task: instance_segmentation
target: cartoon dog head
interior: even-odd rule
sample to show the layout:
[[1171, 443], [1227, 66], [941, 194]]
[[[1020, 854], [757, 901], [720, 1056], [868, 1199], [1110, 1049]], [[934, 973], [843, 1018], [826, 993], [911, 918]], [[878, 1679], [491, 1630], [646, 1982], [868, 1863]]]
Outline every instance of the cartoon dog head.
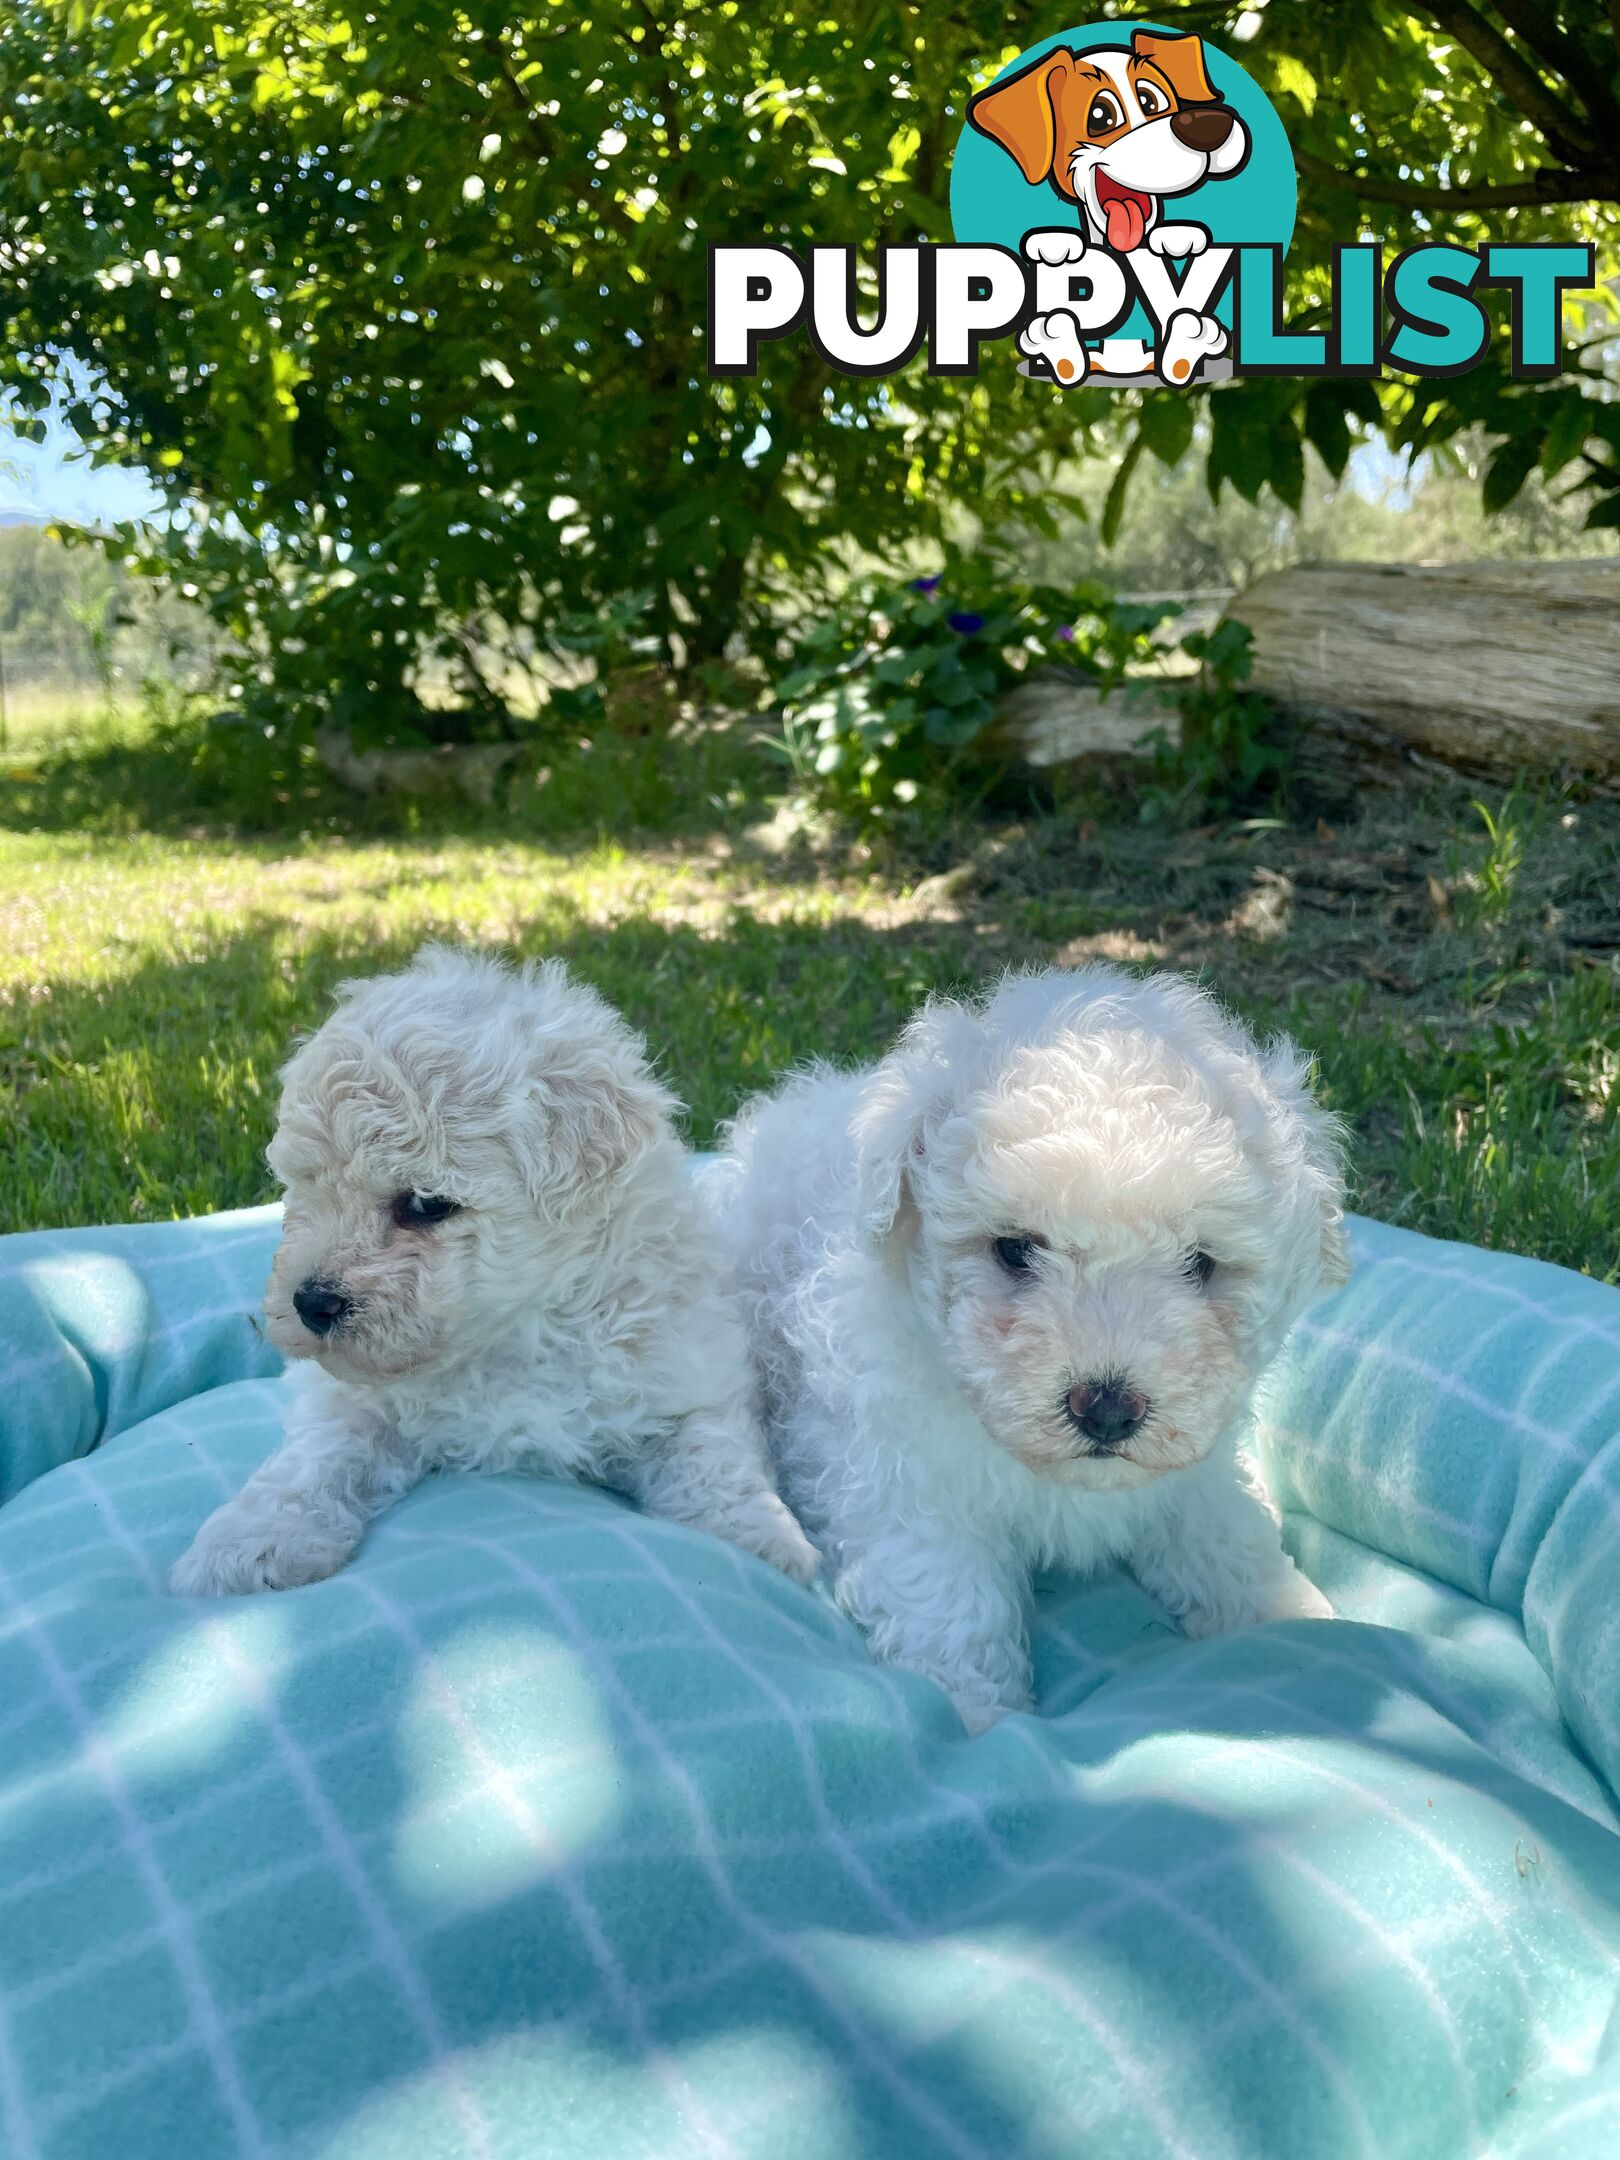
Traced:
[[1130, 254], [1160, 217], [1159, 199], [1187, 194], [1212, 177], [1230, 177], [1245, 163], [1251, 142], [1241, 119], [1224, 105], [1209, 78], [1200, 37], [1136, 31], [1129, 48], [1056, 49], [969, 100], [969, 122], [1010, 153], [1031, 185], [1047, 179], [1063, 199], [1080, 205], [1089, 231], [1116, 253]]

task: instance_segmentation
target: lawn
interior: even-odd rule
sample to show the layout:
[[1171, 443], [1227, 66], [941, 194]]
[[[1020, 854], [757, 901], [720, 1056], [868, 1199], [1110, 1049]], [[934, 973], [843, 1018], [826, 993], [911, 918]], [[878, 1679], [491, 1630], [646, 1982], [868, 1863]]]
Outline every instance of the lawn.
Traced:
[[44, 755], [63, 748], [111, 744], [140, 729], [141, 723], [136, 701], [128, 697], [120, 701], [104, 693], [97, 685], [64, 680], [20, 685], [7, 680], [0, 708], [0, 759]]
[[[89, 743], [10, 765], [0, 784], [0, 1221], [5, 1228], [167, 1216], [248, 1203], [270, 1194], [262, 1162], [281, 1057], [345, 976], [396, 964], [429, 936], [564, 956], [645, 1028], [702, 1144], [744, 1095], [808, 1056], [869, 1057], [927, 991], [970, 983], [1009, 963], [1108, 959], [1192, 968], [1259, 1024], [1288, 1026], [1318, 1056], [1324, 1093], [1349, 1124], [1359, 1206], [1390, 1219], [1620, 1278], [1620, 805], [1522, 791], [1475, 806], [1476, 789], [1411, 776], [1403, 789], [1334, 794], [1282, 821], [1194, 825], [1144, 821], [1128, 797], [1077, 788], [1055, 802], [913, 825], [874, 844], [805, 820], [779, 798], [785, 772], [746, 725], [729, 724], [589, 753], [516, 785], [500, 809], [353, 807], [304, 772], [259, 778], [257, 802], [234, 798], [163, 743]], [[246, 830], [273, 813], [301, 830], [280, 835]]]

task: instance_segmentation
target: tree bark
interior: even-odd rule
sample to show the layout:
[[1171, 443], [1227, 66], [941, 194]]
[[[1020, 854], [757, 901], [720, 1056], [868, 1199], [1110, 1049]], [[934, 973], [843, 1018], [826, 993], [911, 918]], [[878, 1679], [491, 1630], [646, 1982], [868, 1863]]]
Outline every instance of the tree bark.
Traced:
[[[1517, 771], [1574, 775], [1605, 792], [1620, 794], [1620, 558], [1582, 561], [1409, 566], [1357, 563], [1302, 565], [1262, 577], [1227, 603], [1226, 614], [1248, 624], [1254, 636], [1253, 688], [1344, 751], [1368, 778], [1414, 758], [1507, 780]], [[1176, 715], [1145, 700], [1101, 699], [1090, 686], [1060, 671], [1037, 675], [1003, 700], [993, 746], [1026, 766], [1041, 769], [1125, 755], [1155, 725], [1176, 737]]]
[[1305, 564], [1264, 577], [1231, 602], [1227, 613], [1250, 626], [1256, 646], [1252, 686], [1282, 707], [1328, 728], [1346, 722], [1461, 769], [1507, 775], [1518, 769], [1577, 774], [1609, 791], [1620, 791], [1620, 560], [1443, 565]]

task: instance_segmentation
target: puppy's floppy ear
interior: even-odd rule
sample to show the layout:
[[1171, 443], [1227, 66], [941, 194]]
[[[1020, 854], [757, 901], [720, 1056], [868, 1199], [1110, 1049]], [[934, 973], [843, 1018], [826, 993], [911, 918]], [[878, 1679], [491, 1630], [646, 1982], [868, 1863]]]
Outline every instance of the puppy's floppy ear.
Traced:
[[931, 1130], [951, 1102], [953, 1071], [958, 1071], [978, 1038], [979, 1018], [969, 1007], [949, 998], [933, 998], [908, 1023], [897, 1045], [872, 1076], [853, 1121], [861, 1225], [870, 1238], [883, 1241], [905, 1225], [914, 1212], [913, 1180], [926, 1161]]
[[1207, 74], [1202, 39], [1196, 34], [1163, 34], [1139, 29], [1132, 35], [1131, 48], [1134, 58], [1152, 61], [1170, 83], [1179, 102], [1184, 104], [1219, 103], [1219, 95]]
[[595, 991], [571, 979], [560, 963], [551, 960], [522, 979], [528, 1002], [522, 1021], [521, 1074], [507, 1134], [530, 1198], [570, 1206], [637, 1163], [664, 1134], [677, 1103], [651, 1071], [641, 1037]]
[[1027, 183], [1037, 184], [1051, 176], [1058, 150], [1056, 100], [1061, 87], [1073, 73], [1073, 57], [1063, 49], [1043, 56], [1015, 76], [997, 83], [968, 101], [968, 119], [973, 126], [1007, 150], [1018, 164]]
[[862, 1229], [875, 1242], [891, 1237], [911, 1207], [910, 1172], [921, 1160], [926, 1144], [924, 1133], [926, 1105], [913, 1086], [911, 1076], [897, 1057], [886, 1062], [876, 1075], [853, 1123], [858, 1185], [857, 1206]]
[[532, 1084], [531, 1099], [540, 1116], [527, 1118], [515, 1140], [530, 1193], [556, 1189], [560, 1164], [566, 1160], [581, 1191], [612, 1179], [632, 1167], [655, 1144], [675, 1103], [646, 1070], [637, 1073], [618, 1058], [582, 1054], [549, 1062]]
[[1292, 1168], [1300, 1195], [1315, 1211], [1319, 1236], [1319, 1278], [1322, 1288], [1336, 1287], [1349, 1279], [1351, 1264], [1348, 1236], [1344, 1222], [1345, 1181], [1343, 1128], [1338, 1118], [1322, 1108], [1311, 1091], [1311, 1061], [1284, 1036], [1269, 1046], [1261, 1058], [1261, 1072], [1273, 1099], [1270, 1112], [1284, 1164]]

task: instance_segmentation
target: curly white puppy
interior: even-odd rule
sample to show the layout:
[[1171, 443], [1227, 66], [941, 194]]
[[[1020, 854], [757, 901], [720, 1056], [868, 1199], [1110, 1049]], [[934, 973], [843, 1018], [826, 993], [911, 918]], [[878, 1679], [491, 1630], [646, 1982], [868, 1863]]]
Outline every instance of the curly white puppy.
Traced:
[[492, 960], [429, 947], [404, 974], [346, 985], [335, 1013], [288, 1063], [270, 1164], [287, 1188], [284, 1227], [265, 1303], [270, 1338], [293, 1361], [286, 1442], [205, 1525], [170, 1577], [181, 1595], [287, 1588], [330, 1576], [351, 1556], [368, 1521], [432, 1469], [522, 1470], [598, 1480], [626, 1491], [652, 1512], [714, 1532], [805, 1580], [817, 1559], [772, 1484], [740, 1311], [721, 1283], [723, 1261], [641, 1041], [607, 1003], [554, 962], [512, 973]]
[[1087, 1571], [1122, 1560], [1193, 1636], [1270, 1618], [1327, 1616], [1331, 1608], [1282, 1552], [1275, 1518], [1240, 1446], [1254, 1384], [1305, 1303], [1348, 1272], [1337, 1127], [1310, 1099], [1305, 1061], [1286, 1040], [1263, 1049], [1189, 982], [1094, 968], [1009, 977], [981, 1003], [931, 1002], [880, 1064], [852, 1075], [817, 1068], [742, 1111], [718, 1180], [766, 1391], [767, 1421], [789, 1499], [829, 1557], [839, 1596], [881, 1657], [938, 1679], [974, 1731], [1031, 1702], [1026, 1612], [1032, 1570], [1052, 1565]]

